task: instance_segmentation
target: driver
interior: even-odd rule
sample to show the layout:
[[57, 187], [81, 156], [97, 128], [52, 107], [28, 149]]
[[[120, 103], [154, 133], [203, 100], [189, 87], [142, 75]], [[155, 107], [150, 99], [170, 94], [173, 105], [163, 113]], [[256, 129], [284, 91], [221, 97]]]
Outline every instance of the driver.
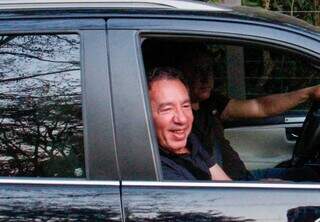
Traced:
[[179, 72], [170, 68], [156, 68], [151, 74], [148, 79], [148, 86], [153, 120], [160, 149], [160, 155], [163, 174], [164, 179], [169, 180], [231, 180], [207, 153], [194, 135], [190, 135], [192, 127], [193, 117], [188, 88]]
[[278, 179], [299, 181], [304, 180], [314, 180], [319, 178], [318, 174], [310, 168], [306, 167], [298, 168], [276, 168], [260, 170], [249, 172], [240, 158], [238, 154], [230, 145], [224, 136], [223, 127], [222, 123], [227, 120], [232, 120], [269, 117], [277, 115], [286, 111], [308, 100], [315, 99], [320, 99], [320, 86], [309, 87], [286, 93], [276, 94], [249, 100], [238, 100], [213, 93], [214, 79], [212, 57], [208, 49], [200, 48], [193, 48], [186, 53], [180, 68], [186, 76], [189, 81], [191, 92], [192, 107], [194, 116], [194, 122], [192, 132], [197, 135], [201, 142], [210, 154], [215, 156], [217, 162], [222, 166], [224, 170], [232, 179], [243, 180], [257, 180], [269, 178], [278, 178]]

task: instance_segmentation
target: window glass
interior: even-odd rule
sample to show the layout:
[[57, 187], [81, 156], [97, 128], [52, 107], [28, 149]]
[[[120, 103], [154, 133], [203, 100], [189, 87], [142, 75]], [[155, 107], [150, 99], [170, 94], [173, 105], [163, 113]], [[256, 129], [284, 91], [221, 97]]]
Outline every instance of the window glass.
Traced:
[[0, 37], [0, 176], [61, 177], [85, 177], [82, 111], [80, 69], [80, 38], [77, 34], [59, 35], [4, 35]]

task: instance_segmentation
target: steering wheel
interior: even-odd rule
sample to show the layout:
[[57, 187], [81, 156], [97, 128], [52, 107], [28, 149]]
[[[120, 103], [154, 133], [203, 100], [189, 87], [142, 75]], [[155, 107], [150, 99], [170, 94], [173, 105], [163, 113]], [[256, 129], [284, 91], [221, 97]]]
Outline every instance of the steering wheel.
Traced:
[[320, 102], [314, 101], [312, 104], [310, 109], [307, 114], [304, 122], [302, 128], [301, 134], [298, 138], [295, 145], [291, 162], [292, 167], [300, 167], [308, 163], [311, 163], [319, 158], [320, 150]]

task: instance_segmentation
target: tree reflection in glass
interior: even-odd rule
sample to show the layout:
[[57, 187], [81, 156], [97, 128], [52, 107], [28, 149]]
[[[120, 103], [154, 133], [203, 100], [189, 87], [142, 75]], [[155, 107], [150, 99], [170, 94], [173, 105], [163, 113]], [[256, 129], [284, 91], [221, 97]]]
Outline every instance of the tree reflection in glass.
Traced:
[[80, 42], [79, 35], [9, 35], [0, 37], [0, 158], [0, 176], [33, 176], [56, 177], [85, 177], [84, 162], [83, 134], [80, 69]]

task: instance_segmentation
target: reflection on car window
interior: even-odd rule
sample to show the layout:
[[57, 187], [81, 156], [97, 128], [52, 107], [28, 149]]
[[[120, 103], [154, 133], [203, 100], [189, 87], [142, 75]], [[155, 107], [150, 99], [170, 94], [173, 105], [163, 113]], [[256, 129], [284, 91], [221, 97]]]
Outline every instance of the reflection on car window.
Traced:
[[83, 133], [80, 70], [80, 40], [78, 35], [9, 35], [0, 37], [0, 156], [0, 176], [29, 176], [52, 177], [85, 177], [84, 162]]

